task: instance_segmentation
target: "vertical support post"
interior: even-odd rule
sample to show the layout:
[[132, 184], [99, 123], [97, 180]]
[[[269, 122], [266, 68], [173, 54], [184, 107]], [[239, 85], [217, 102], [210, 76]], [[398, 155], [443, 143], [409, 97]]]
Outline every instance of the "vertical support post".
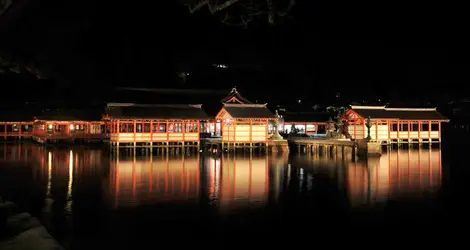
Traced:
[[378, 126], [379, 120], [376, 120], [375, 123], [376, 123], [375, 126], [376, 124], [375, 128], [376, 126], [375, 135], [375, 140], [378, 141], [379, 140], [378, 131]]
[[410, 135], [411, 125], [410, 121], [407, 121], [408, 127], [408, 144], [410, 144]]
[[400, 132], [399, 134], [400, 130], [400, 122], [398, 119], [397, 124], [397, 139], [398, 147], [400, 144]]
[[136, 132], [137, 128], [136, 124], [137, 126], [136, 120], [133, 120], [134, 127], [133, 125], [134, 132], [133, 130], [134, 134], [134, 143], [133, 141], [134, 147], [134, 151], [135, 153], [136, 143]]
[[166, 130], [166, 136], [167, 138], [166, 143], [168, 149], [169, 137], [169, 126], [170, 124], [167, 120], [166, 123], [166, 128], [165, 132]]
[[418, 148], [421, 144], [421, 121], [418, 121]]
[[153, 129], [154, 127], [153, 120], [150, 120], [150, 147], [152, 150], [153, 146]]
[[[116, 132], [116, 136], [115, 137], [117, 149], [119, 150], [120, 134], [120, 120], [117, 120]], [[112, 139], [112, 136], [111, 137]]]
[[185, 120], [182, 120], [181, 123], [182, 139], [182, 153], [184, 156], [185, 142], [185, 134], [186, 126], [187, 124]]
[[430, 121], [428, 121], [428, 141], [430, 144], [432, 140], [431, 137], [431, 132], [432, 122]]
[[249, 143], [250, 151], [251, 153], [252, 151], [252, 146], [253, 142], [252, 137], [253, 126], [253, 122], [250, 118], [249, 133], [249, 139], [250, 145]]
[[200, 124], [200, 120], [197, 120], [197, 129], [196, 127], [197, 135], [197, 150], [199, 153], [200, 149], [200, 135], [201, 131], [200, 131], [201, 129]]
[[265, 145], [266, 149], [265, 147], [266, 154], [268, 151], [268, 146], [269, 142], [268, 144], [269, 134], [268, 130], [269, 124], [269, 120], [266, 120], [265, 124], [266, 128], [265, 127], [266, 132], [266, 136], [265, 140], [266, 139]]
[[388, 132], [388, 139], [387, 137], [388, 141], [388, 143], [389, 145], [391, 141], [391, 137], [390, 134], [392, 126], [393, 126], [391, 120], [387, 120]]
[[440, 144], [441, 142], [441, 123], [442, 122], [438, 121], [438, 138]]

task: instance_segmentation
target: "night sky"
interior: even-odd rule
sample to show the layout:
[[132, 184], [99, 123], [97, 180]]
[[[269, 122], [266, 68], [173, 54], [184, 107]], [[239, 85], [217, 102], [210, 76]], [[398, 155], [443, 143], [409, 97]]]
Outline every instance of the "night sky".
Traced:
[[[2, 87], [11, 91], [2, 91], [3, 102], [18, 100], [45, 102], [100, 102], [116, 86], [167, 88], [198, 88], [229, 89], [234, 86], [244, 92], [270, 102], [291, 102], [298, 99], [308, 100], [309, 103], [358, 102], [365, 100], [371, 102], [384, 101], [412, 103], [442, 102], [460, 98], [468, 98], [468, 93], [462, 90], [470, 79], [468, 58], [470, 54], [466, 32], [468, 20], [465, 7], [442, 2], [438, 6], [424, 1], [328, 1], [298, 0], [290, 16], [281, 20], [275, 25], [270, 25], [264, 20], [253, 21], [246, 27], [227, 26], [204, 9], [190, 16], [187, 8], [176, 1], [154, 1], [138, 4], [110, 1], [76, 2], [53, 0], [23, 0], [24, 4], [0, 18], [0, 55], [37, 68], [48, 78], [39, 80], [27, 74], [2, 74]], [[227, 64], [229, 69], [215, 69], [211, 64]], [[185, 82], [178, 76], [179, 72], [189, 72]], [[24, 92], [26, 86], [35, 91]], [[334, 97], [340, 92], [340, 100]]]

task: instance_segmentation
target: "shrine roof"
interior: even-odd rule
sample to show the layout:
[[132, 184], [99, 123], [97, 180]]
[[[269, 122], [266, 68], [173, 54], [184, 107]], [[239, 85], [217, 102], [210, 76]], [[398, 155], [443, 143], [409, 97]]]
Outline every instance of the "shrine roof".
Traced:
[[106, 111], [106, 115], [115, 119], [167, 119], [190, 120], [204, 120], [209, 119], [209, 117], [202, 108], [202, 105], [198, 104], [146, 104], [124, 103], [108, 103]]
[[236, 119], [275, 119], [275, 117], [273, 113], [266, 107], [266, 104], [239, 104], [225, 103], [223, 107], [229, 114], [232, 117]]
[[359, 115], [364, 118], [379, 119], [387, 119], [410, 120], [440, 120], [445, 121], [450, 120], [438, 112], [436, 108], [388, 108], [384, 106], [351, 106], [352, 110]]

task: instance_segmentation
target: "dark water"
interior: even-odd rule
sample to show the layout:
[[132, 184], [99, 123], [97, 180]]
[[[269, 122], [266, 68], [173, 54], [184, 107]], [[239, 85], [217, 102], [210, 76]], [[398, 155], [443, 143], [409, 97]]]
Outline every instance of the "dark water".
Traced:
[[379, 158], [365, 160], [339, 157], [313, 156], [295, 154], [271, 156], [249, 154], [216, 156], [194, 155], [122, 155], [113, 158], [104, 149], [71, 148], [53, 149], [31, 144], [2, 144], [0, 148], [0, 195], [15, 201], [24, 209], [38, 217], [53, 235], [69, 249], [93, 249], [98, 248], [123, 249], [149, 246], [160, 247], [175, 247], [191, 244], [208, 248], [220, 248], [222, 241], [225, 247], [248, 246], [259, 243], [265, 246], [291, 243], [313, 245], [328, 238], [339, 244], [346, 237], [398, 240], [417, 239], [416, 233], [425, 233], [428, 238], [440, 233], [444, 228], [466, 220], [466, 203], [463, 198], [467, 171], [458, 169], [465, 167], [466, 151], [462, 149], [404, 149], [387, 151]]

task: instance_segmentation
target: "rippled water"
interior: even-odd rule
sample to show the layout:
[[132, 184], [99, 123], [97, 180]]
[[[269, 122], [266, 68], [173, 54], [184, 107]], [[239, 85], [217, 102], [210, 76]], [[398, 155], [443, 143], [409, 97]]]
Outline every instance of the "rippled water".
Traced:
[[298, 154], [269, 156], [244, 154], [219, 156], [211, 155], [187, 155], [143, 154], [124, 153], [118, 156], [111, 156], [106, 150], [81, 148], [47, 148], [33, 144], [2, 144], [0, 148], [0, 195], [16, 201], [24, 209], [39, 217], [54, 236], [69, 249], [114, 248], [127, 248], [148, 244], [185, 244], [189, 242], [205, 243], [219, 241], [246, 244], [257, 241], [276, 245], [299, 235], [309, 235], [315, 231], [325, 233], [332, 228], [337, 235], [349, 230], [354, 234], [359, 226], [368, 225], [369, 234], [375, 232], [378, 226], [399, 225], [413, 227], [447, 222], [453, 206], [449, 202], [450, 192], [443, 187], [446, 182], [442, 149], [413, 149], [387, 150], [381, 157], [364, 160], [358, 159]]

